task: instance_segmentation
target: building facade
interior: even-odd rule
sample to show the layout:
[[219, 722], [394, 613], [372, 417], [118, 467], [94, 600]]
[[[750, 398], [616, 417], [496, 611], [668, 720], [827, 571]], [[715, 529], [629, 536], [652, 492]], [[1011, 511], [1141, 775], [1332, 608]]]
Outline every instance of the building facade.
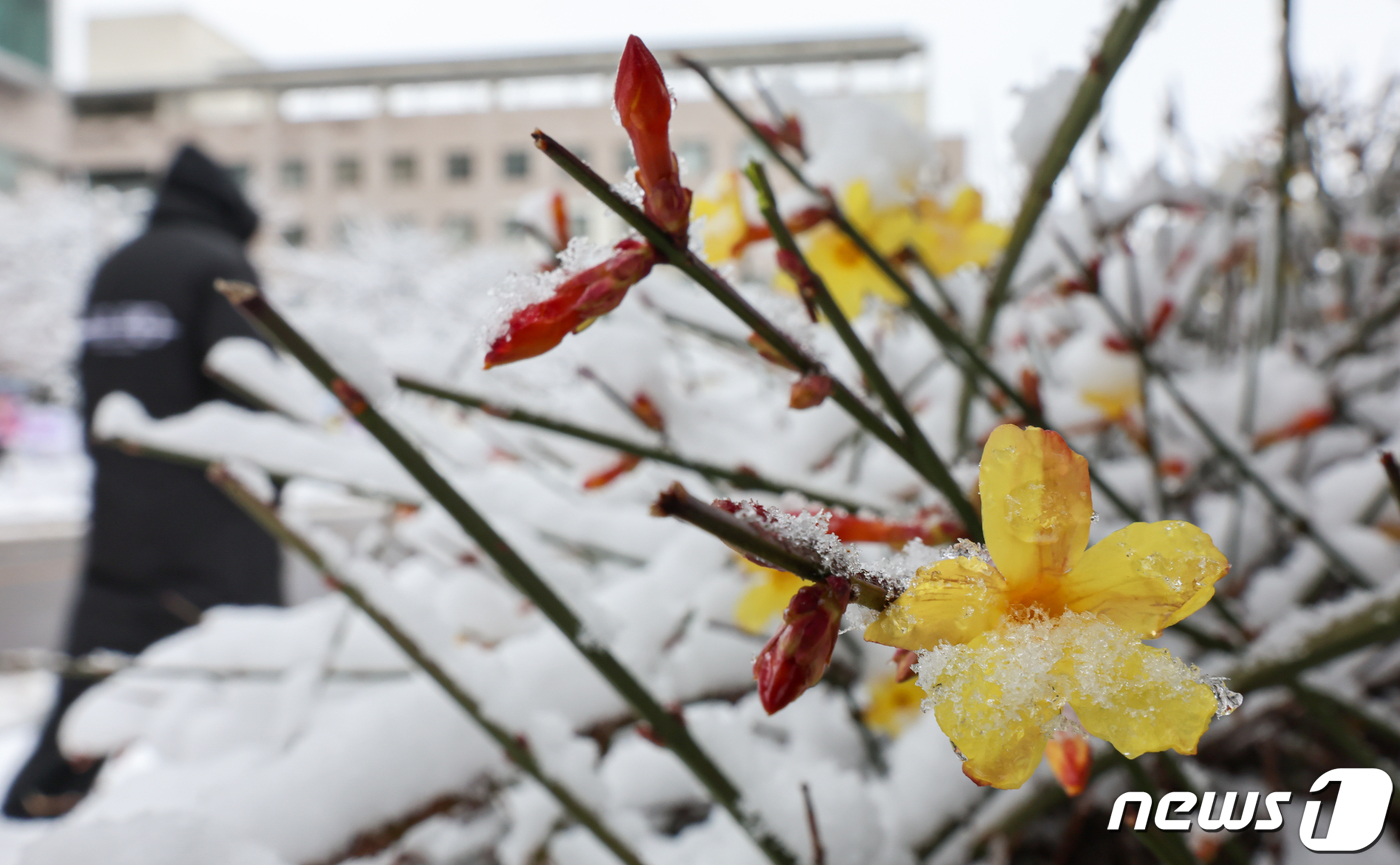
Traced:
[[[151, 183], [179, 143], [195, 142], [232, 169], [265, 215], [269, 234], [293, 245], [334, 246], [354, 223], [377, 221], [445, 232], [460, 241], [495, 240], [516, 233], [517, 207], [527, 196], [552, 187], [566, 192], [578, 232], [605, 236], [617, 229], [611, 218], [532, 146], [531, 131], [540, 128], [580, 155], [611, 182], [621, 180], [632, 163], [626, 135], [611, 116], [611, 90], [620, 50], [613, 51], [272, 70], [190, 17], [176, 14], [92, 21], [89, 34], [90, 84], [71, 96], [71, 123], [62, 162], [69, 173], [121, 188]], [[656, 50], [678, 101], [671, 136], [689, 183], [696, 183], [714, 169], [740, 166], [756, 146], [694, 73], [677, 66], [681, 52], [711, 67], [752, 112], [768, 115], [758, 82], [783, 78], [810, 95], [860, 93], [892, 104], [918, 128], [925, 128], [926, 60], [922, 44], [903, 36], [887, 35], [784, 42], [666, 47]], [[942, 142], [943, 172], [949, 181], [961, 178], [961, 143]]]
[[0, 0], [0, 190], [12, 189], [22, 174], [29, 171], [52, 173], [57, 170], [65, 145], [69, 118], [67, 101], [51, 80], [51, 38], [50, 11], [47, 0]]

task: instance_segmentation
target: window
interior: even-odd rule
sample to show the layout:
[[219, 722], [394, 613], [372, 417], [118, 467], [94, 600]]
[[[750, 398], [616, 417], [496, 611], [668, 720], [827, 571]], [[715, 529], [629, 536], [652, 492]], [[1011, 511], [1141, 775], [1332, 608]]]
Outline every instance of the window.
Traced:
[[390, 180], [397, 185], [407, 185], [414, 182], [416, 175], [416, 158], [410, 154], [396, 154], [390, 158]]
[[505, 153], [504, 160], [504, 174], [510, 178], [523, 178], [527, 176], [528, 170], [527, 153], [523, 150], [513, 150]]
[[451, 214], [444, 217], [442, 224], [442, 231], [449, 241], [461, 245], [467, 245], [475, 242], [477, 238], [477, 225], [475, 220], [472, 216], [465, 214]]
[[407, 230], [416, 229], [418, 225], [418, 219], [412, 214], [395, 214], [389, 218], [388, 224], [391, 229], [402, 231]]
[[471, 154], [463, 152], [455, 152], [449, 154], [447, 158], [447, 178], [454, 182], [462, 182], [468, 180], [472, 174], [473, 164]]
[[529, 236], [529, 230], [523, 222], [513, 218], [508, 218], [502, 221], [501, 228], [501, 237], [508, 239], [517, 239], [524, 238]]
[[335, 161], [335, 182], [338, 187], [351, 188], [358, 186], [361, 179], [361, 168], [359, 158], [351, 156], [342, 156]]
[[307, 233], [305, 227], [299, 224], [293, 224], [284, 228], [281, 233], [281, 237], [284, 243], [291, 247], [301, 247], [305, 245], [307, 238]]
[[285, 189], [294, 190], [301, 189], [306, 185], [307, 175], [305, 162], [297, 158], [283, 160], [280, 169], [281, 186]]
[[710, 173], [710, 150], [707, 142], [695, 140], [681, 141], [676, 151], [683, 173], [693, 180], [699, 181]]
[[627, 175], [637, 165], [631, 148], [629, 144], [622, 144], [618, 151], [618, 161], [619, 169], [623, 175]]

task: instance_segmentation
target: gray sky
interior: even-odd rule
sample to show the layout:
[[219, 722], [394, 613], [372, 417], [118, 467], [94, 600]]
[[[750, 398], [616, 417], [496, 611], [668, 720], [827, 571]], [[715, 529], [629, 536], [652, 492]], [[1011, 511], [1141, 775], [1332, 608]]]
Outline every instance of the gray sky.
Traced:
[[[1080, 70], [1117, 4], [1108, 0], [864, 0], [854, 3], [730, 0], [676, 3], [641, 0], [588, 3], [575, 0], [467, 0], [57, 0], [59, 78], [70, 85], [82, 82], [85, 22], [89, 17], [178, 10], [197, 15], [270, 65], [279, 66], [620, 46], [630, 32], [659, 44], [722, 39], [748, 39], [899, 30], [924, 39], [931, 45], [931, 117], [937, 133], [967, 136], [972, 180], [988, 192], [990, 209], [1002, 215], [1012, 210], [1023, 175], [1014, 164], [1007, 136], [1022, 107], [1015, 89], [1036, 85], [1062, 65]], [[1279, 0], [1166, 0], [1111, 90], [1105, 112], [1108, 136], [1125, 155], [1125, 173], [1150, 164], [1159, 150], [1161, 117], [1169, 93], [1176, 99], [1184, 127], [1197, 147], [1201, 173], [1207, 178], [1223, 157], [1274, 123], [1269, 103], [1276, 86]], [[1302, 78], [1330, 84], [1348, 79], [1355, 95], [1372, 96], [1386, 77], [1400, 72], [1400, 0], [1294, 0], [1295, 62]]]

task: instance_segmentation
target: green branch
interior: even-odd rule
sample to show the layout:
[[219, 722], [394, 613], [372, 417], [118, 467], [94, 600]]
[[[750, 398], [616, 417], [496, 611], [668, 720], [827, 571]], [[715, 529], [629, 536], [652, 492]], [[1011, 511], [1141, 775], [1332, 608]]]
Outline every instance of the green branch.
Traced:
[[[833, 572], [817, 558], [786, 547], [764, 536], [748, 523], [721, 509], [697, 499], [680, 484], [676, 483], [660, 494], [653, 506], [653, 513], [658, 516], [672, 517], [691, 524], [723, 541], [733, 549], [761, 560], [771, 567], [788, 572], [811, 582], [825, 582]], [[850, 580], [855, 592], [853, 599], [855, 603], [877, 610], [884, 608], [892, 598], [891, 590], [873, 578], [859, 574], [839, 574]]]
[[869, 507], [849, 500], [796, 485], [771, 480], [745, 468], [731, 469], [679, 456], [671, 450], [637, 443], [601, 432], [520, 409], [506, 407], [483, 398], [409, 377], [399, 376], [396, 381], [400, 387], [470, 408], [478, 409], [493, 417], [546, 430], [644, 458], [690, 470], [712, 480], [722, 480], [739, 489], [760, 490], [776, 493], [795, 492], [810, 500], [842, 508], [854, 514]]
[[805, 375], [822, 375], [832, 380], [832, 398], [860, 425], [881, 441], [934, 486], [938, 487], [937, 480], [925, 473], [903, 438], [891, 428], [859, 397], [838, 379], [831, 376], [826, 367], [764, 317], [721, 276], [686, 247], [680, 245], [640, 210], [613, 191], [606, 181], [573, 154], [545, 133], [536, 130], [533, 135], [537, 147], [581, 185], [641, 234], [666, 261], [676, 267], [709, 292], [765, 341], [788, 363]]
[[[760, 132], [752, 120], [718, 84], [703, 64], [681, 56], [679, 61], [699, 74], [715, 95], [754, 136], [758, 142], [798, 183], [824, 200], [831, 223], [854, 244], [908, 300], [909, 308], [942, 347], [952, 361], [960, 367], [970, 382], [977, 375], [987, 378], [1021, 409], [1028, 423], [1051, 430], [1041, 410], [1032, 404], [995, 369], [958, 329], [942, 318], [918, 293], [912, 284], [886, 256], [880, 254], [866, 237], [849, 220], [828, 190], [820, 189], [810, 182], [774, 144]], [[1142, 517], [1118, 491], [1108, 484], [1091, 468], [1091, 479], [1125, 516], [1139, 522]]]
[[627, 865], [642, 865], [642, 860], [586, 805], [567, 788], [547, 775], [523, 739], [490, 719], [479, 703], [395, 622], [374, 604], [357, 586], [343, 578], [310, 542], [288, 526], [272, 508], [264, 503], [233, 476], [223, 465], [215, 463], [209, 467], [208, 476], [235, 503], [286, 547], [296, 551], [334, 588], [370, 619], [498, 744], [512, 761], [546, 789], [563, 808]]
[[815, 294], [816, 305], [827, 318], [889, 413], [900, 427], [914, 459], [918, 461], [921, 474], [929, 478], [951, 503], [976, 541], [981, 541], [981, 517], [934, 449], [901, 397], [853, 328], [821, 277], [811, 269], [793, 237], [779, 215], [775, 198], [763, 167], [758, 162], [750, 162], [745, 170], [757, 193], [760, 209], [779, 247], [795, 257], [810, 278], [808, 283]]
[[402, 433], [353, 387], [308, 341], [270, 305], [258, 288], [246, 283], [218, 280], [215, 286], [246, 316], [270, 338], [298, 359], [347, 409], [365, 429], [380, 442], [498, 566], [503, 576], [545, 615], [625, 701], [629, 703], [753, 839], [775, 865], [791, 865], [796, 861], [774, 835], [759, 826], [755, 817], [744, 811], [739, 790], [698, 744], [681, 721], [664, 709], [642, 683], [587, 631], [579, 617]]

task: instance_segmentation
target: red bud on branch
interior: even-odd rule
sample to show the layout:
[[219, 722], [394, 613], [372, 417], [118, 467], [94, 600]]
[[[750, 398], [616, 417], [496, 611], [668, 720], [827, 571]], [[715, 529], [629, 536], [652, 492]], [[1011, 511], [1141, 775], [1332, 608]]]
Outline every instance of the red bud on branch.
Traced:
[[831, 378], [825, 375], [817, 373], [809, 373], [801, 377], [792, 386], [790, 393], [790, 408], [801, 410], [818, 406], [831, 394], [833, 386]]
[[615, 88], [615, 104], [622, 124], [629, 136], [638, 168], [638, 181], [644, 192], [644, 210], [649, 217], [675, 238], [684, 238], [689, 224], [691, 192], [681, 185], [678, 162], [670, 147], [668, 133], [672, 102], [659, 63], [636, 35], [630, 36], [621, 58]]
[[850, 581], [840, 577], [831, 577], [824, 583], [803, 586], [793, 597], [783, 615], [784, 623], [759, 654], [754, 663], [754, 674], [763, 708], [770, 716], [785, 707], [822, 678], [829, 664], [839, 632], [841, 618], [852, 596]]
[[1065, 730], [1059, 730], [1051, 737], [1046, 749], [1046, 757], [1057, 780], [1067, 795], [1071, 797], [1079, 795], [1087, 786], [1092, 765], [1092, 755], [1088, 741], [1084, 736], [1076, 732]]
[[657, 260], [657, 253], [648, 243], [626, 238], [614, 247], [614, 255], [606, 261], [578, 273], [564, 281], [550, 298], [517, 310], [510, 318], [506, 333], [492, 343], [485, 360], [486, 368], [534, 357], [554, 348], [570, 333], [580, 331], [596, 318], [612, 310], [622, 301], [630, 287], [647, 275]]
[[583, 489], [588, 490], [599, 489], [610, 484], [619, 477], [632, 471], [642, 462], [642, 458], [633, 454], [622, 454], [614, 464], [605, 469], [588, 476], [583, 483]]

